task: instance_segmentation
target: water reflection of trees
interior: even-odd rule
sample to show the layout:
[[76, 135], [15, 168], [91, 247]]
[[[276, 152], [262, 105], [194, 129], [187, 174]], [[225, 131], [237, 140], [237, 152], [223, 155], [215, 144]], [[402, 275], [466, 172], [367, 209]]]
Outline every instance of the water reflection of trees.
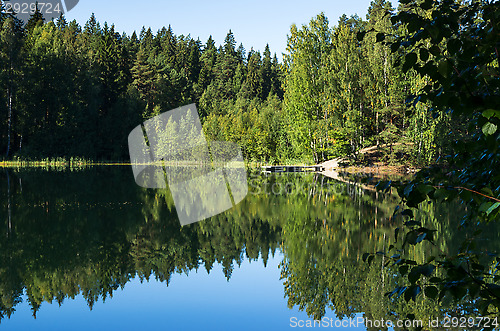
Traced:
[[[408, 304], [388, 298], [385, 294], [393, 290], [400, 281], [392, 259], [385, 259], [382, 255], [369, 264], [362, 261], [363, 252], [387, 251], [389, 246], [394, 243], [394, 228], [404, 221], [392, 217], [396, 201], [390, 196], [381, 197], [378, 193], [365, 191], [358, 194], [336, 196], [323, 210], [328, 216], [304, 212], [299, 206], [306, 206], [307, 202], [297, 201], [283, 226], [283, 245], [284, 259], [281, 264], [281, 274], [289, 307], [297, 307], [313, 318], [321, 319], [330, 308], [341, 319], [359, 314], [372, 321], [391, 320], [405, 320], [410, 313], [418, 320], [426, 322], [438, 318], [442, 321], [444, 316], [469, 317], [475, 316], [476, 310], [473, 303], [466, 297], [459, 302], [448, 299], [446, 305], [437, 305], [434, 300], [422, 297]], [[439, 230], [439, 236], [434, 244], [414, 246], [409, 248], [415, 261], [422, 263], [431, 257], [457, 250], [462, 237], [469, 235], [457, 229], [465, 212], [464, 208], [456, 202], [437, 205], [431, 204], [423, 205], [415, 219], [428, 227]], [[490, 231], [484, 247], [478, 249], [493, 251], [498, 250], [498, 235], [496, 231]]]
[[95, 169], [80, 173], [54, 173], [31, 171], [9, 174], [9, 181], [5, 180], [0, 187], [3, 198], [2, 215], [12, 214], [12, 228], [9, 227], [7, 218], [2, 219], [0, 246], [0, 317], [10, 316], [21, 301], [24, 291], [35, 316], [43, 302], [62, 302], [82, 294], [91, 309], [97, 300], [106, 299], [136, 276], [146, 280], [152, 277], [168, 284], [172, 273], [182, 273], [203, 267], [209, 272], [215, 263], [221, 263], [226, 277], [230, 278], [234, 265], [241, 263], [242, 259], [262, 259], [266, 262], [279, 246], [281, 230], [279, 222], [264, 221], [243, 204], [235, 213], [220, 216], [199, 224], [181, 228], [168, 191], [145, 190], [137, 187], [131, 179], [129, 171]]
[[[428, 315], [442, 314], [443, 310], [428, 301], [417, 302], [413, 308], [392, 303], [383, 295], [396, 284], [391, 269], [382, 268], [383, 261], [377, 259], [370, 265], [360, 262], [363, 252], [380, 250], [391, 242], [393, 236], [388, 225], [401, 220], [390, 219], [397, 200], [393, 196], [364, 191], [354, 184], [340, 183], [314, 175], [262, 176], [250, 173], [250, 192], [247, 198], [234, 209], [204, 222], [180, 228], [169, 190], [148, 190], [137, 188], [128, 169], [116, 169], [96, 169], [73, 173], [56, 173], [33, 171], [10, 173], [0, 186], [2, 197], [2, 215], [0, 247], [0, 318], [11, 315], [25, 293], [35, 315], [43, 302], [62, 302], [82, 294], [91, 309], [97, 300], [106, 299], [136, 276], [145, 279], [154, 278], [168, 284], [173, 273], [185, 273], [202, 268], [210, 272], [215, 264], [221, 264], [226, 277], [230, 279], [234, 267], [246, 259], [267, 261], [280, 247], [285, 257], [281, 264], [284, 289], [290, 307], [297, 306], [313, 317], [322, 317], [330, 307], [341, 317], [360, 312], [378, 319], [404, 315], [415, 308]], [[420, 217], [446, 233], [437, 244], [437, 250], [453, 249], [454, 220], [448, 211], [450, 207], [429, 205]], [[430, 250], [415, 251], [416, 257], [423, 260]]]

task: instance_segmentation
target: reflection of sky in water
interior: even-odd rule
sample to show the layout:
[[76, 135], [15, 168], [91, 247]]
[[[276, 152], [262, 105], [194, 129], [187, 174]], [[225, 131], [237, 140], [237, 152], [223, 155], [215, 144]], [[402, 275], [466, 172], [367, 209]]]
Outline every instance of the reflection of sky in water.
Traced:
[[[26, 301], [20, 304], [10, 320], [6, 318], [1, 322], [0, 329], [6, 330], [142, 330], [149, 328], [159, 330], [281, 330], [290, 329], [290, 318], [294, 316], [303, 320], [308, 320], [307, 314], [295, 308], [291, 310], [287, 308], [287, 301], [284, 297], [283, 286], [278, 265], [283, 259], [282, 254], [276, 254], [274, 258], [270, 257], [265, 269], [262, 261], [243, 261], [241, 267], [236, 266], [229, 282], [225, 279], [221, 266], [216, 264], [209, 275], [203, 268], [186, 275], [173, 274], [169, 286], [154, 280], [141, 284], [138, 277], [127, 284], [124, 290], [115, 290], [113, 298], [108, 298], [104, 304], [100, 301], [96, 302], [91, 312], [81, 294], [74, 300], [66, 299], [60, 308], [57, 303], [49, 304], [44, 301], [35, 321]], [[326, 317], [335, 319], [335, 314], [328, 310]]]

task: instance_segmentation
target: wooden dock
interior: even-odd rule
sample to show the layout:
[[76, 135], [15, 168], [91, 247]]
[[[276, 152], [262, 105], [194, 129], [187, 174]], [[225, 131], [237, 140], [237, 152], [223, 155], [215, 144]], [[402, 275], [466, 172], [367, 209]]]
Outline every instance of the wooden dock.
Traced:
[[307, 172], [321, 172], [325, 171], [325, 167], [320, 165], [317, 165], [313, 166], [262, 166], [262, 171], [268, 173], [286, 173]]

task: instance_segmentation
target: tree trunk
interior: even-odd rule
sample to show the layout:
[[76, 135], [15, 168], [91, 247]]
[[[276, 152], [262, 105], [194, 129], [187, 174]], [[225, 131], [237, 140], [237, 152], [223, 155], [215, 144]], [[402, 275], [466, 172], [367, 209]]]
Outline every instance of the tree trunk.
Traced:
[[7, 141], [7, 146], [6, 157], [8, 157], [10, 152], [11, 137], [12, 125], [12, 89], [13, 88], [9, 87], [8, 92], [8, 122]]

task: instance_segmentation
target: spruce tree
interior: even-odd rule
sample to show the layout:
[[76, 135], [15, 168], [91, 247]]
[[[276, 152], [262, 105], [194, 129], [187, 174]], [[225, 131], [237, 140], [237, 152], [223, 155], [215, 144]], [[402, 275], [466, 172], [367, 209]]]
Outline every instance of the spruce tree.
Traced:
[[38, 7], [38, 2], [36, 2], [35, 5], [35, 11], [30, 16], [30, 18], [26, 24], [25, 28], [28, 33], [31, 33], [34, 29], [35, 27], [43, 25], [45, 19], [40, 11]]
[[260, 97], [265, 100], [268, 96], [271, 91], [272, 87], [272, 69], [271, 54], [269, 46], [269, 44], [267, 44], [265, 48], [264, 55], [262, 61], [261, 74], [262, 84], [261, 93]]

